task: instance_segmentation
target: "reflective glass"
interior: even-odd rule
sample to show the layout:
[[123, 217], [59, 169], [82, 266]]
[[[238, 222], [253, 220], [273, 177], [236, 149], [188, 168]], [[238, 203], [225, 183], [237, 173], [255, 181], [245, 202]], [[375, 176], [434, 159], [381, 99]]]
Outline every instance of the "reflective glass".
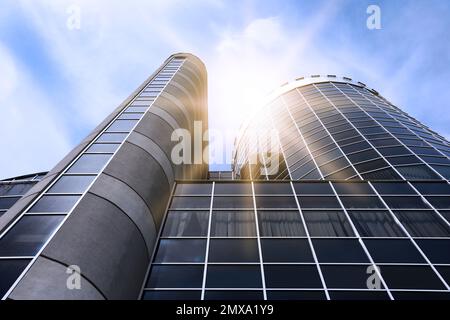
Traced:
[[96, 176], [89, 176], [64, 176], [60, 177], [58, 181], [49, 189], [48, 193], [84, 193], [89, 185], [91, 184], [95, 177]]
[[345, 237], [354, 236], [352, 229], [343, 211], [303, 211], [304, 218], [311, 237]]
[[216, 211], [212, 213], [211, 232], [211, 236], [222, 237], [237, 237], [252, 236], [256, 236], [256, 232], [255, 215], [254, 211], [235, 211], [231, 212], [227, 211]]
[[299, 211], [258, 211], [258, 220], [259, 226], [260, 236], [273, 237], [289, 237], [296, 236], [301, 237], [306, 235], [300, 215]]
[[196, 239], [162, 239], [159, 244], [159, 246], [155, 260], [155, 262], [203, 262], [205, 258], [206, 240]]
[[166, 237], [172, 236], [170, 237], [197, 236], [206, 236], [208, 229], [209, 211], [169, 211], [165, 224], [162, 235]]
[[99, 173], [112, 156], [108, 154], [84, 154], [69, 168], [68, 173]]

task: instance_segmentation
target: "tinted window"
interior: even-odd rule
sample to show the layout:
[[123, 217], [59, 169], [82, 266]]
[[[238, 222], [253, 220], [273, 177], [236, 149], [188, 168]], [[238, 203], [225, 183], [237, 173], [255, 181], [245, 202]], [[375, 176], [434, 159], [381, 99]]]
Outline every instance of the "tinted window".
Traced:
[[374, 194], [374, 192], [368, 183], [339, 183], [335, 182], [333, 185], [335, 189], [338, 194]]
[[441, 209], [450, 209], [450, 196], [429, 196], [425, 198], [436, 208]]
[[139, 120], [115, 120], [107, 130], [108, 131], [127, 132], [129, 132], [135, 125], [138, 121]]
[[0, 260], [0, 297], [3, 297], [22, 272], [31, 260]]
[[304, 216], [308, 230], [309, 230], [310, 236], [315, 237], [340, 237], [355, 236], [348, 221], [343, 211], [303, 211]]
[[77, 160], [67, 172], [70, 173], [98, 173], [105, 165], [112, 156], [108, 154], [84, 154]]
[[152, 265], [150, 276], [146, 285], [147, 288], [201, 288], [202, 286], [204, 267], [203, 265]]
[[299, 211], [258, 211], [258, 220], [259, 226], [260, 236], [275, 237], [279, 237], [304, 236], [306, 235], [300, 215]]
[[441, 264], [450, 264], [450, 240], [446, 239], [439, 240], [417, 240], [417, 242], [426, 255], [432, 263]]
[[381, 266], [381, 273], [388, 287], [392, 289], [438, 289], [445, 290], [445, 287], [431, 268], [427, 266]]
[[227, 211], [215, 211], [212, 216], [211, 231], [211, 236], [224, 237], [254, 236], [256, 236], [255, 213], [252, 211], [235, 211], [231, 212]]
[[340, 204], [339, 203], [335, 197], [328, 197], [324, 196], [320, 197], [313, 197], [309, 196], [307, 197], [298, 197], [299, 202], [300, 206], [302, 209], [311, 208], [317, 208], [321, 209], [330, 208], [340, 208]]
[[48, 192], [51, 193], [84, 193], [89, 185], [91, 184], [95, 177], [96, 176], [62, 176], [51, 188]]
[[309, 194], [333, 194], [333, 192], [329, 184], [327, 183], [294, 183], [294, 187], [296, 192], [298, 195]]
[[237, 208], [253, 208], [253, 201], [252, 197], [236, 197], [230, 196], [228, 197], [214, 196], [214, 208], [228, 208], [232, 209]]
[[372, 184], [377, 191], [381, 194], [416, 194], [412, 188], [405, 182], [391, 182], [387, 183], [373, 182]]
[[183, 197], [175, 196], [177, 197], [173, 197], [172, 201], [171, 208], [182, 208], [189, 209], [187, 208], [200, 209], [198, 208], [204, 209], [208, 209], [210, 208], [211, 198], [209, 197]]
[[393, 240], [387, 239], [365, 239], [364, 242], [372, 257], [375, 263], [427, 263], [410, 240], [392, 239]]
[[413, 183], [414, 187], [418, 189], [422, 194], [442, 194], [449, 195], [450, 193], [450, 185], [444, 182], [442, 183], [427, 183], [423, 182], [425, 183]]
[[43, 245], [62, 221], [64, 217], [62, 216], [47, 216], [44, 215], [40, 216], [23, 216], [6, 234], [0, 241], [0, 256], [32, 256], [36, 255]]
[[262, 239], [261, 241], [263, 258], [264, 262], [314, 262], [310, 247], [308, 240], [304, 239]]
[[384, 291], [377, 291], [371, 290], [367, 291], [329, 291], [330, 296], [331, 300], [353, 300], [351, 301], [360, 300], [390, 300], [390, 298], [388, 294]]
[[321, 265], [321, 270], [324, 277], [327, 288], [331, 289], [334, 288], [356, 288], [367, 289], [367, 284], [368, 276], [374, 272], [368, 273], [368, 265]]
[[363, 249], [357, 240], [349, 239], [314, 239], [313, 243], [319, 262], [326, 263], [341, 262], [339, 263], [347, 262], [345, 263], [362, 262], [368, 262], [368, 259]]
[[105, 142], [120, 143], [124, 141], [128, 134], [126, 133], [102, 133], [104, 134], [100, 135], [96, 142]]
[[317, 267], [308, 265], [265, 265], [264, 270], [267, 288], [322, 288], [322, 286], [318, 272]]
[[239, 195], [247, 194], [251, 195], [252, 191], [251, 184], [247, 183], [216, 183], [215, 186], [215, 193], [216, 195], [221, 194], [241, 194]]
[[208, 265], [206, 283], [206, 287], [211, 288], [259, 288], [262, 286], [261, 273], [261, 269], [259, 265]]
[[194, 239], [162, 239], [160, 242], [156, 257], [154, 262], [202, 262], [205, 260], [206, 240]]
[[217, 290], [213, 291], [210, 290], [205, 292], [205, 300], [262, 300], [264, 299], [262, 291], [243, 291], [245, 290], [235, 291], [229, 290], [225, 291], [221, 291]]
[[174, 290], [165, 290], [167, 291], [159, 290], [149, 290], [144, 292], [142, 299], [145, 300], [200, 300], [201, 296], [201, 291], [189, 290], [184, 291]]
[[363, 208], [384, 208], [384, 206], [382, 202], [377, 198], [379, 197], [356, 196], [341, 196], [340, 198], [346, 208], [350, 209]]
[[166, 222], [164, 227], [163, 236], [171, 236], [175, 237], [190, 236], [206, 236], [207, 232], [209, 216], [209, 211], [172, 211], [168, 213]]
[[88, 152], [95, 152], [108, 153], [112, 153], [116, 151], [120, 145], [121, 144], [106, 143], [100, 144], [102, 143], [95, 143], [91, 145], [87, 151]]
[[179, 183], [181, 184], [177, 184], [175, 195], [200, 195], [204, 194], [206, 195], [210, 195], [212, 190], [212, 186], [211, 184], [199, 183], [195, 183], [191, 184], [187, 183]]
[[420, 211], [394, 211], [395, 214], [410, 234], [414, 237], [444, 237], [450, 235], [450, 231], [448, 225], [444, 223], [444, 221], [437, 216], [435, 212], [431, 211], [422, 210]]
[[255, 183], [254, 186], [255, 190], [255, 194], [270, 194], [268, 195], [275, 194], [292, 194], [291, 184], [287, 183]]
[[259, 257], [258, 248], [256, 239], [211, 239], [210, 243], [209, 256], [209, 262], [259, 262]]
[[419, 197], [413, 196], [404, 197], [396, 196], [383, 196], [383, 200], [386, 202], [389, 207], [389, 208], [400, 209], [406, 209], [421, 208], [425, 209], [430, 207]]
[[401, 237], [405, 235], [398, 224], [394, 220], [390, 213], [387, 211], [348, 211], [349, 214], [355, 226], [359, 233], [363, 237]]
[[257, 208], [297, 208], [297, 204], [296, 204], [294, 196], [279, 196], [275, 197], [263, 196], [256, 196], [256, 202]]
[[20, 198], [21, 197], [9, 197], [5, 198], [0, 198], [0, 210], [3, 209], [8, 209], [12, 207]]
[[298, 291], [300, 290], [290, 291], [285, 290], [277, 291], [273, 291], [269, 290], [268, 292], [267, 290], [267, 296], [268, 300], [326, 300], [325, 292], [321, 291]]
[[41, 213], [66, 213], [70, 211], [81, 196], [44, 196], [28, 211], [34, 213]]

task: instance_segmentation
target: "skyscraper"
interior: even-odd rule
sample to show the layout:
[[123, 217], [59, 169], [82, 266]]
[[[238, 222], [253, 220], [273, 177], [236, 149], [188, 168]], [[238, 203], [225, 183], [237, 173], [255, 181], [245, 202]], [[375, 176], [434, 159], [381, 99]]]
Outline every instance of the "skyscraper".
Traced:
[[[254, 116], [246, 120], [236, 140], [232, 172], [209, 172], [206, 164], [174, 164], [171, 157], [175, 143], [172, 133], [182, 127], [195, 136], [195, 120], [201, 121], [207, 130], [206, 71], [199, 59], [189, 54], [175, 54], [84, 141], [0, 218], [0, 244], [1, 294], [10, 299], [46, 298], [55, 299], [248, 299], [252, 300], [417, 299], [450, 299], [450, 286], [450, 149], [448, 141], [396, 107], [374, 90], [361, 83], [331, 75], [301, 78], [276, 90]], [[80, 273], [81, 288], [71, 288], [70, 277]]]

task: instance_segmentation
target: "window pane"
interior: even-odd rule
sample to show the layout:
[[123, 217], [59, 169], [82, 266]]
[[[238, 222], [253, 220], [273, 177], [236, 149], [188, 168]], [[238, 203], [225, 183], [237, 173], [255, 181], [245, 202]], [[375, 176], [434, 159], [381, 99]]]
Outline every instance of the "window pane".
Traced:
[[277, 208], [275, 209], [282, 208], [297, 208], [297, 205], [293, 196], [278, 196], [274, 197], [264, 196], [256, 196], [256, 202], [257, 208]]
[[334, 197], [328, 197], [324, 196], [320, 197], [313, 197], [311, 196], [305, 197], [301, 196], [303, 197], [298, 197], [299, 204], [302, 209], [309, 208], [319, 208], [317, 209], [335, 208], [340, 209], [340, 205], [336, 198]]
[[202, 286], [204, 267], [203, 265], [152, 265], [150, 276], [146, 285], [147, 288], [201, 288]]
[[252, 192], [251, 184], [247, 183], [216, 183], [215, 186], [215, 193], [216, 195], [223, 194], [238, 194], [243, 195], [247, 194], [251, 196]]
[[62, 176], [50, 189], [48, 192], [51, 193], [84, 193], [89, 185], [91, 184], [95, 177], [96, 176]]
[[218, 291], [220, 290], [214, 291], [209, 290], [205, 292], [205, 300], [262, 300], [264, 299], [262, 291], [243, 291], [245, 290], [235, 291], [230, 290], [224, 291]]
[[91, 145], [91, 147], [86, 151], [89, 152], [97, 152], [112, 153], [116, 151], [120, 145], [121, 144], [105, 143], [95, 143]]
[[439, 182], [435, 183], [429, 183], [426, 182], [422, 183], [413, 183], [414, 187], [418, 189], [422, 194], [436, 194], [449, 195], [450, 193], [450, 185], [444, 182], [440, 183]]
[[210, 195], [212, 190], [212, 185], [208, 183], [179, 183], [176, 188], [175, 195]]
[[304, 216], [308, 230], [309, 230], [310, 236], [315, 237], [342, 237], [355, 236], [348, 221], [343, 211], [303, 211]]
[[261, 241], [263, 258], [264, 262], [314, 262], [310, 247], [308, 240], [304, 239], [262, 239]]
[[334, 182], [333, 185], [335, 189], [338, 194], [374, 194], [374, 192], [368, 183], [340, 183]]
[[416, 192], [405, 182], [386, 182], [388, 183], [373, 182], [372, 184], [377, 191], [381, 194], [416, 194]]
[[326, 300], [325, 292], [321, 291], [314, 291], [310, 290], [306, 291], [295, 290], [291, 291], [284, 290], [278, 291], [274, 291], [270, 290], [272, 291], [267, 291], [267, 296], [268, 300], [290, 300], [288, 301], [297, 300], [314, 300], [312, 301], [321, 300]]
[[29, 264], [30, 260], [0, 260], [0, 297], [3, 297], [22, 272], [26, 267]]
[[298, 195], [311, 194], [328, 194], [332, 195], [333, 193], [332, 189], [328, 183], [306, 183], [300, 182], [302, 183], [294, 183], [294, 187], [296, 192]]
[[442, 209], [450, 209], [450, 196], [429, 196], [425, 198], [435, 207], [433, 208]]
[[67, 172], [70, 173], [99, 173], [111, 157], [111, 155], [107, 154], [84, 154], [77, 160]]
[[359, 288], [363, 289], [367, 289], [367, 281], [370, 274], [373, 274], [373, 272], [368, 274], [368, 265], [322, 265], [321, 270], [324, 277], [327, 288], [331, 289], [334, 288], [344, 288], [355, 289]]
[[300, 215], [299, 211], [258, 211], [258, 217], [260, 236], [275, 237], [291, 237], [296, 236], [301, 237], [306, 235]]
[[365, 208], [385, 208], [383, 204], [378, 198], [379, 197], [356, 196], [341, 196], [340, 198], [344, 205], [346, 209]]
[[3, 209], [8, 209], [12, 207], [20, 198], [21, 197], [9, 197], [5, 198], [0, 198], [0, 210]]
[[206, 240], [194, 239], [162, 239], [160, 242], [157, 254], [154, 262], [204, 262], [205, 258]]
[[222, 211], [214, 211], [212, 217], [211, 232], [211, 236], [224, 237], [256, 236], [256, 228], [254, 212], [252, 211], [236, 211], [232, 212]]
[[372, 290], [370, 291], [329, 291], [330, 296], [331, 300], [349, 300], [353, 301], [358, 300], [390, 300], [390, 298], [386, 291], [378, 291]]
[[368, 262], [368, 259], [363, 249], [357, 240], [349, 239], [314, 239], [313, 243], [319, 262], [326, 263], [347, 263]]
[[182, 291], [176, 290], [165, 290], [167, 291], [159, 290], [149, 290], [144, 292], [142, 299], [145, 300], [200, 300], [201, 296], [201, 291], [191, 290]]
[[428, 300], [450, 300], [450, 293], [448, 292], [443, 292], [411, 291], [406, 291], [402, 292], [400, 291], [396, 291], [392, 293], [396, 301], [397, 300], [409, 300], [407, 301], [416, 300], [421, 300], [419, 301]]
[[208, 258], [210, 262], [259, 262], [259, 257], [258, 248], [256, 239], [211, 239], [210, 244], [209, 254], [209, 258]]
[[0, 184], [0, 196], [8, 196], [23, 195], [27, 193], [34, 185], [34, 183], [26, 183], [28, 182], [22, 183], [9, 183], [5, 184]]
[[120, 143], [124, 141], [128, 134], [126, 133], [104, 133], [95, 141], [98, 142], [107, 142]]
[[399, 225], [395, 222], [390, 213], [386, 211], [348, 211], [349, 214], [355, 226], [359, 233], [363, 237], [401, 237], [405, 236]]
[[292, 194], [292, 190], [290, 184], [288, 183], [255, 183], [254, 186], [255, 190], [255, 194], [270, 194], [268, 195], [277, 194]]
[[81, 196], [44, 196], [27, 212], [36, 213], [66, 213], [70, 211]]
[[118, 119], [123, 120], [140, 120], [142, 116], [142, 113], [122, 113], [118, 118]]
[[391, 289], [432, 289], [445, 290], [445, 287], [434, 272], [429, 266], [381, 266], [381, 273], [387, 285]]
[[424, 252], [431, 262], [437, 264], [450, 264], [450, 240], [446, 239], [434, 240], [417, 240], [417, 242], [420, 247]]
[[23, 216], [6, 234], [0, 241], [0, 256], [34, 256], [41, 248], [41, 247], [59, 225], [64, 218], [63, 216], [46, 216]]
[[416, 237], [445, 237], [450, 235], [450, 231], [448, 225], [443, 222], [436, 214], [435, 212], [431, 211], [422, 210], [420, 211], [394, 211], [395, 214], [400, 221], [410, 234], [411, 236]]
[[177, 197], [173, 197], [172, 201], [171, 208], [176, 209], [174, 208], [179, 208], [190, 209], [188, 208], [197, 209], [208, 209], [210, 208], [211, 198], [209, 197], [183, 197], [175, 196]]
[[389, 208], [398, 209], [410, 209], [419, 208], [428, 209], [429, 207], [420, 197], [412, 196], [405, 197], [393, 196], [383, 196], [383, 200], [386, 202], [389, 207]]
[[427, 263], [410, 240], [394, 239], [365, 239], [364, 242], [372, 257], [375, 263]]
[[266, 288], [322, 288], [322, 286], [318, 272], [317, 267], [308, 265], [265, 265], [264, 270], [266, 281]]
[[208, 265], [206, 283], [206, 287], [211, 288], [260, 288], [262, 285], [260, 265]]
[[231, 196], [227, 197], [218, 196], [214, 196], [214, 208], [223, 208], [236, 209], [241, 208], [245, 209], [249, 208], [252, 209], [253, 207], [253, 201], [252, 197], [245, 197], [239, 196], [241, 197], [235, 197]]
[[170, 211], [167, 217], [163, 232], [163, 236], [166, 237], [201, 236], [206, 236], [208, 227], [209, 213], [208, 211]]
[[112, 132], [110, 131], [123, 132], [128, 132], [135, 126], [138, 121], [139, 120], [115, 120], [111, 125], [107, 130], [107, 131]]

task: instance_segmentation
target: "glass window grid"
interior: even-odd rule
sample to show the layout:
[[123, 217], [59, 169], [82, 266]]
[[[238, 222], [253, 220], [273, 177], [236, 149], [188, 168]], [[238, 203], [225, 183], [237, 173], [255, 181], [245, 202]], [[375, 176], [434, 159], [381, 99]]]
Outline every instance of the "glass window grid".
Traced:
[[[37, 253], [32, 256], [27, 256], [13, 255], [5, 257], [0, 257], [0, 260], [16, 260], [18, 259], [29, 260], [29, 264], [20, 272], [18, 272], [20, 279], [33, 263], [54, 235], [64, 223], [67, 218], [89, 188], [95, 181], [96, 179], [92, 181], [83, 193], [58, 193], [57, 195], [49, 193], [50, 188], [57, 183], [62, 176], [77, 175], [77, 176], [88, 175], [99, 175], [110, 161], [112, 157], [117, 151], [110, 153], [91, 153], [87, 151], [92, 145], [101, 143], [97, 141], [100, 136], [107, 132], [110, 127], [117, 121], [125, 121], [117, 118], [131, 110], [138, 110], [144, 113], [148, 110], [149, 106], [143, 107], [134, 107], [133, 102], [139, 100], [140, 94], [138, 94], [110, 123], [102, 132], [98, 134], [97, 139], [93, 140], [72, 162], [44, 191], [39, 195], [17, 219], [7, 228], [0, 234], [0, 244], [3, 239], [16, 229], [15, 228], [25, 217], [34, 216], [59, 216], [63, 218], [61, 220], [54, 229], [54, 230], [47, 234], [45, 242], [37, 249]], [[33, 207], [45, 196], [57, 197], [62, 196], [79, 196], [78, 200], [68, 209], [64, 212], [32, 212]], [[111, 156], [98, 172], [89, 172], [72, 174], [68, 172], [77, 161], [85, 154], [97, 155], [98, 154], [107, 154]], [[9, 293], [14, 288], [10, 288], [3, 297], [0, 297], [1, 300], [6, 299]], [[128, 136], [133, 129], [124, 132]], [[118, 143], [123, 144], [125, 138]], [[167, 66], [162, 69], [167, 70]], [[178, 66], [174, 71], [178, 70]], [[129, 109], [131, 108], [138, 108], [136, 109]], [[139, 123], [137, 122], [134, 127]]]

